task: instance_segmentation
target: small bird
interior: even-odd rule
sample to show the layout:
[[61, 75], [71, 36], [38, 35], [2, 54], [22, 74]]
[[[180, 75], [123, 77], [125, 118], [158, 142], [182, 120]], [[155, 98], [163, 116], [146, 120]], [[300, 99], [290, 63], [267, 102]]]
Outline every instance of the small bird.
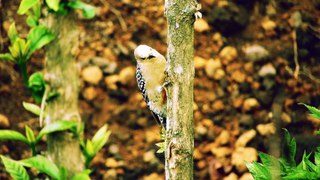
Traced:
[[163, 126], [166, 130], [167, 105], [166, 107], [166, 92], [164, 88], [165, 78], [165, 74], [166, 60], [164, 56], [154, 49], [146, 45], [140, 45], [135, 49], [134, 54], [137, 62], [136, 73], [136, 78], [138, 86], [147, 105], [152, 112], [153, 115], [157, 122]]

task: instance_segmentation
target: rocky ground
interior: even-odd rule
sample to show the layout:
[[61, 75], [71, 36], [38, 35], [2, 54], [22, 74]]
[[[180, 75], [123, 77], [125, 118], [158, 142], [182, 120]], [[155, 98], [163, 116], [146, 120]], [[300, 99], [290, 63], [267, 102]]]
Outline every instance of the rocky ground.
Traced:
[[[223, 179], [228, 180], [239, 179], [246, 180], [251, 178], [245, 166], [245, 162], [258, 160], [257, 155], [259, 151], [270, 153], [277, 156], [280, 152], [281, 136], [281, 128], [287, 128], [297, 139], [299, 152], [320, 142], [313, 134], [319, 127], [319, 122], [307, 116], [306, 109], [296, 103], [302, 102], [318, 107], [320, 103], [319, 73], [320, 45], [320, 2], [316, 0], [303, 1], [295, 0], [265, 0], [261, 1], [227, 0], [201, 0], [203, 18], [195, 21], [195, 56], [194, 60], [196, 71], [194, 100], [195, 142], [194, 158], [195, 162], [195, 179]], [[138, 90], [135, 80], [135, 61], [133, 55], [134, 48], [140, 44], [148, 44], [163, 54], [166, 54], [166, 20], [164, 16], [164, 2], [159, 0], [150, 1], [116, 0], [94, 0], [90, 2], [97, 7], [97, 15], [94, 19], [86, 20], [80, 17], [78, 25], [80, 36], [77, 60], [81, 74], [80, 112], [86, 125], [85, 134], [90, 138], [98, 128], [107, 122], [112, 133], [110, 140], [93, 161], [93, 179], [163, 179], [164, 175], [163, 155], [155, 153], [157, 148], [154, 144], [160, 141], [160, 127], [155, 123]], [[16, 67], [12, 63], [0, 61], [0, 128], [10, 128], [23, 131], [25, 125], [33, 126], [35, 130], [39, 130], [38, 120], [22, 108], [21, 101], [32, 102], [32, 98], [25, 90]], [[16, 14], [19, 1], [3, 1], [1, 5], [0, 51], [6, 53], [8, 44], [6, 33], [11, 22], [15, 21], [19, 32], [25, 35], [28, 31], [24, 23], [24, 18]], [[20, 159], [31, 154], [22, 143], [6, 142], [0, 145], [0, 154], [10, 154], [11, 158]], [[33, 56], [28, 67], [29, 73], [41, 70], [43, 66], [43, 50]], [[1, 165], [0, 180], [9, 178]]]

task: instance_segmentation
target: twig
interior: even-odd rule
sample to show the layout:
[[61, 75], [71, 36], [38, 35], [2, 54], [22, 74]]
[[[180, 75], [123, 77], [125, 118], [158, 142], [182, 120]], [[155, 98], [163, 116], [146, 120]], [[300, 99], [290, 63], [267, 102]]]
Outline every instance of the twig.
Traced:
[[49, 91], [49, 87], [47, 84], [45, 87], [45, 91], [43, 97], [42, 96], [41, 109], [39, 118], [39, 122], [41, 128], [43, 123], [43, 118], [45, 107], [47, 95]]
[[124, 31], [127, 31], [127, 26], [120, 12], [107, 2], [104, 0], [100, 0], [101, 3], [105, 5], [103, 6], [109, 7], [112, 13], [114, 13], [117, 17], [121, 27]]
[[297, 42], [296, 33], [296, 29], [294, 29], [292, 33], [293, 43], [294, 59], [295, 65], [295, 69], [293, 75], [295, 79], [298, 79], [299, 71], [300, 71], [300, 67], [298, 59], [298, 49]]

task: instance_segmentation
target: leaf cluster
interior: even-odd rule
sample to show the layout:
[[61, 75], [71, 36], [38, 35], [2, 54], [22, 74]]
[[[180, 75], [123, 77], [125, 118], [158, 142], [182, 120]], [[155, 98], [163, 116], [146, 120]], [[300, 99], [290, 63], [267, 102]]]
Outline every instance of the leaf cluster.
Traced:
[[[289, 132], [284, 128], [284, 141], [282, 149], [282, 153], [280, 158], [276, 158], [270, 155], [260, 152], [259, 157], [262, 163], [256, 162], [247, 163], [246, 165], [252, 175], [254, 179], [265, 180], [276, 180], [280, 179], [287, 180], [303, 180], [307, 179], [312, 180], [320, 179], [320, 148], [319, 146], [314, 154], [314, 161], [310, 160], [311, 153], [309, 154], [304, 153], [302, 159], [300, 163], [296, 163], [295, 159], [296, 151], [296, 140], [290, 136]], [[301, 103], [303, 105], [311, 112], [310, 116], [320, 119], [320, 110], [312, 106]]]

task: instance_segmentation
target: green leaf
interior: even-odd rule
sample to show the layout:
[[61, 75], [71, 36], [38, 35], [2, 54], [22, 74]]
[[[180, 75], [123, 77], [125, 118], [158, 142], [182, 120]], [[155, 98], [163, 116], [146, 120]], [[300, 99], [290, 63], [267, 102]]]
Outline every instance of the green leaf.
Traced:
[[253, 163], [247, 163], [246, 165], [249, 170], [249, 171], [252, 175], [255, 178], [253, 179], [265, 180], [269, 180], [271, 179], [271, 175], [267, 168], [262, 164], [255, 162], [251, 162]]
[[60, 0], [45, 0], [46, 3], [49, 8], [55, 11], [58, 11], [60, 2]]
[[317, 147], [317, 150], [314, 155], [315, 164], [320, 168], [320, 147]]
[[60, 167], [59, 170], [60, 178], [61, 180], [68, 179], [68, 170], [64, 167]]
[[301, 105], [303, 105], [312, 113], [310, 114], [309, 115], [315, 118], [320, 119], [320, 110], [315, 107], [302, 103], [298, 103]]
[[17, 29], [16, 31], [15, 23], [12, 23], [9, 28], [8, 32], [8, 36], [10, 40], [11, 44], [12, 42], [12, 45], [19, 36], [18, 35]]
[[38, 3], [38, 0], [22, 0], [19, 7], [18, 11], [18, 15], [19, 14], [21, 15], [26, 13], [27, 11]]
[[20, 162], [7, 158], [6, 157], [1, 155], [2, 156], [0, 156], [6, 169], [14, 180], [29, 180], [30, 178], [28, 174], [27, 173], [26, 169], [22, 166]]
[[83, 2], [76, 0], [77, 1], [72, 1], [68, 3], [68, 7], [72, 8], [73, 9], [78, 9], [82, 10], [83, 15], [85, 18], [90, 19], [94, 17], [95, 15], [95, 8], [92, 6]]
[[73, 176], [71, 180], [90, 180], [90, 176], [89, 176], [91, 172], [91, 170], [87, 169], [79, 173], [77, 173], [77, 174]]
[[16, 140], [21, 141], [27, 144], [28, 144], [28, 141], [26, 137], [20, 133], [16, 131], [10, 130], [0, 130], [0, 140]]
[[36, 21], [38, 21], [41, 16], [41, 5], [39, 0], [37, 0], [38, 4], [37, 2], [33, 7], [33, 10]]
[[291, 166], [295, 166], [296, 164], [295, 160], [296, 148], [296, 143], [295, 138], [291, 138], [290, 134], [287, 129], [284, 129], [284, 145], [282, 151], [281, 157]]
[[28, 56], [32, 56], [31, 55], [34, 51], [39, 49], [51, 42], [55, 38], [54, 34], [51, 33], [46, 27], [42, 26], [36, 26], [30, 31], [27, 37], [27, 39], [30, 44], [30, 51], [28, 55]]
[[32, 95], [34, 99], [37, 103], [41, 103], [42, 102], [43, 94], [44, 96], [46, 86], [45, 83], [43, 76], [41, 72], [34, 72], [29, 78], [28, 82], [28, 86], [32, 93]]
[[97, 131], [92, 139], [92, 143], [94, 150], [95, 154], [103, 147], [108, 140], [111, 133], [111, 132], [107, 130], [108, 126], [106, 124], [103, 126]]
[[156, 153], [160, 153], [158, 154], [163, 153], [164, 153], [165, 147], [164, 149], [165, 145], [165, 142], [161, 142], [154, 144], [158, 147], [160, 148], [156, 151]]
[[41, 112], [41, 108], [40, 107], [36, 105], [31, 103], [23, 102], [23, 107], [28, 111], [38, 116], [39, 116]]
[[36, 18], [30, 15], [29, 17], [28, 15], [26, 22], [29, 27], [34, 27], [38, 25], [38, 22]]
[[29, 143], [29, 144], [33, 144], [35, 141], [35, 137], [33, 132], [30, 127], [26, 126], [25, 127], [25, 128], [27, 139]]
[[52, 162], [47, 158], [43, 156], [39, 155], [23, 160], [20, 161], [23, 165], [27, 167], [31, 167], [35, 168], [42, 173], [44, 173], [55, 179], [59, 179], [60, 175], [60, 173], [58, 167]]
[[5, 54], [0, 54], [0, 60], [4, 60], [11, 61], [15, 62], [15, 60], [12, 56], [12, 55], [8, 53], [3, 53]]
[[93, 157], [95, 154], [96, 153], [94, 149], [92, 141], [88, 140], [87, 139], [86, 148], [86, 153], [88, 154], [89, 158]]
[[43, 136], [54, 132], [61, 131], [69, 130], [77, 126], [77, 123], [75, 121], [71, 121], [62, 120], [58, 121], [57, 121], [45, 126], [39, 133], [37, 137], [36, 138], [36, 142], [38, 142]]

